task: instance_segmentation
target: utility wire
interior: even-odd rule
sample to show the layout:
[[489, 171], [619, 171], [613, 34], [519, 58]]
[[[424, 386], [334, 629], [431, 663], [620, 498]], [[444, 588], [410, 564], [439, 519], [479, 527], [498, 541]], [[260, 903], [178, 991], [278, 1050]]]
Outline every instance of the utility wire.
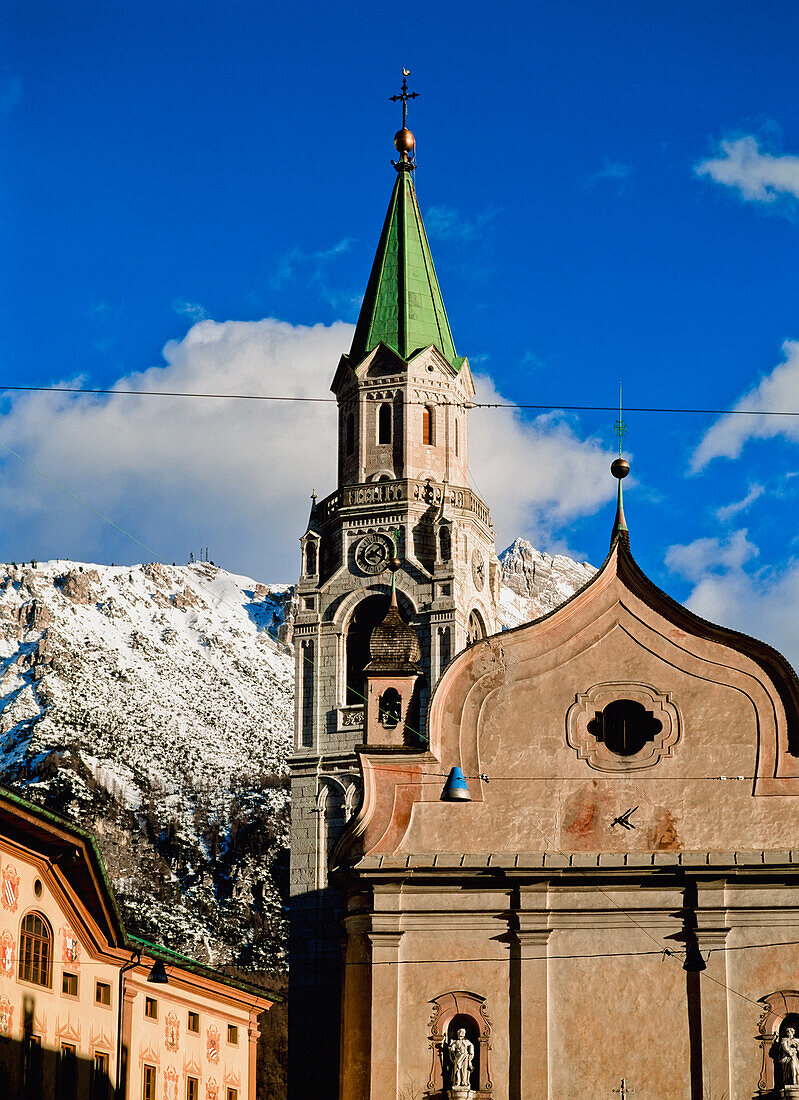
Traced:
[[[680, 959], [680, 952], [668, 948], [660, 950], [619, 952], [603, 952], [584, 954], [546, 955], [546, 962], [565, 960], [627, 957], [651, 957], [668, 955]], [[500, 960], [496, 957], [447, 959], [422, 959], [388, 960], [377, 962], [348, 962], [347, 966], [403, 966], [441, 964], [494, 963]], [[734, 946], [713, 947], [707, 954], [723, 953], [788, 946], [799, 946], [799, 941], [777, 941], [772, 943], [756, 944], [745, 944]], [[543, 958], [524, 958], [520, 961], [540, 962]], [[547, 929], [544, 931], [567, 931], [571, 929]], [[717, 979], [711, 979], [722, 985]]]
[[[119, 396], [171, 397], [205, 399], [336, 404], [336, 398], [305, 396], [147, 390], [58, 386], [40, 386], [9, 385], [0, 387], [0, 392], [43, 392]], [[516, 402], [495, 402], [445, 401], [439, 403], [439, 407], [453, 406], [462, 408], [534, 410], [538, 411], [617, 412], [616, 406], [596, 405], [539, 404]], [[647, 406], [631, 406], [625, 409], [626, 413], [681, 414], [704, 415], [779, 416], [799, 417], [799, 410], [771, 410], [702, 408]], [[427, 404], [423, 401], [408, 401], [407, 404]]]

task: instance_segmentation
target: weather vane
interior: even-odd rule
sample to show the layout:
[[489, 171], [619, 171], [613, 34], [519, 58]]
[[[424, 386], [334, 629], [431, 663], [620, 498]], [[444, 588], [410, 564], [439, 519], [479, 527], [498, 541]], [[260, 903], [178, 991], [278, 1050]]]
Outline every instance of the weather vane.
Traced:
[[622, 455], [622, 439], [627, 433], [627, 428], [626, 423], [622, 418], [622, 384], [620, 380], [619, 387], [619, 416], [614, 426], [614, 434], [618, 437], [619, 457]]
[[410, 71], [402, 68], [403, 79], [400, 93], [389, 97], [391, 102], [402, 101], [402, 129], [406, 129], [407, 113], [407, 100], [417, 98], [420, 93], [416, 92], [408, 92], [406, 76], [410, 75]]

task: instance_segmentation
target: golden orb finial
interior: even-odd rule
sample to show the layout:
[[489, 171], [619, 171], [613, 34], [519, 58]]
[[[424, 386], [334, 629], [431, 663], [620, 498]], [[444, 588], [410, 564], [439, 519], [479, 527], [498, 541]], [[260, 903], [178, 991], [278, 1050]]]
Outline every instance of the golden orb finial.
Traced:
[[610, 468], [612, 475], [620, 481], [625, 478], [626, 478], [630, 471], [630, 465], [628, 461], [622, 457], [617, 457], [611, 464]]
[[415, 138], [412, 132], [404, 126], [394, 135], [394, 143], [395, 147], [399, 153], [412, 154], [415, 147]]

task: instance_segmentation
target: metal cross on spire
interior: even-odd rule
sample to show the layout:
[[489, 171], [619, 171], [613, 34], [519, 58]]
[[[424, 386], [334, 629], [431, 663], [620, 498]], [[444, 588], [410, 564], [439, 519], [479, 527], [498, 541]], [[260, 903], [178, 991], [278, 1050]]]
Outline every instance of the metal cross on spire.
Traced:
[[623, 1100], [635, 1092], [636, 1090], [628, 1086], [625, 1078], [621, 1078], [620, 1087], [612, 1090], [614, 1094], [620, 1095]]
[[626, 423], [622, 418], [622, 384], [620, 380], [619, 385], [619, 416], [614, 426], [614, 432], [618, 439], [619, 455], [621, 458], [622, 452], [622, 442], [623, 436], [627, 434], [627, 428]]
[[420, 93], [416, 92], [409, 92], [407, 86], [407, 76], [410, 75], [410, 71], [402, 68], [403, 79], [400, 93], [389, 97], [391, 102], [402, 101], [402, 128], [406, 129], [407, 113], [407, 100], [417, 98]]

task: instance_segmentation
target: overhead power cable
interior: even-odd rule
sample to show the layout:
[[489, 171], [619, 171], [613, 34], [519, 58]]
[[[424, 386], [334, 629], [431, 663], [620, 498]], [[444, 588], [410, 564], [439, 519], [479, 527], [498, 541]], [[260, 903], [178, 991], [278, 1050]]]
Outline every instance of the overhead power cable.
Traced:
[[[8, 385], [0, 387], [1, 392], [43, 392], [94, 395], [160, 397], [273, 402], [317, 403], [336, 404], [336, 398], [292, 395], [145, 390], [59, 386], [40, 386]], [[545, 412], [559, 411], [574, 412], [619, 412], [615, 406], [601, 405], [581, 405], [510, 402], [457, 402], [446, 401], [438, 403], [440, 407], [456, 406], [460, 408], [530, 410]], [[632, 406], [625, 409], [625, 413], [713, 415], [772, 416], [799, 417], [799, 410], [774, 410], [641, 406]], [[410, 401], [406, 404], [425, 404], [425, 401]]]

